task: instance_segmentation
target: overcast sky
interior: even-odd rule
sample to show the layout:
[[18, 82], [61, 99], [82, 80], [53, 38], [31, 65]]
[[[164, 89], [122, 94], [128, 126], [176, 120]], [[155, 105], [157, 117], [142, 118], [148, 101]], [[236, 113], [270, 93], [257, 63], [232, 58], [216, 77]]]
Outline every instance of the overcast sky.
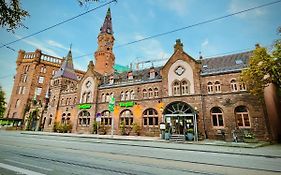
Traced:
[[[21, 49], [32, 53], [36, 48], [41, 49], [43, 53], [61, 57], [66, 56], [70, 44], [72, 43], [73, 58], [92, 53], [91, 55], [74, 59], [74, 67], [77, 69], [86, 70], [88, 62], [93, 59], [93, 55], [97, 47], [97, 37], [108, 7], [111, 8], [114, 35], [115, 39], [115, 46], [120, 45], [154, 35], [198, 23], [199, 22], [218, 17], [270, 2], [276, 0], [214, 0], [210, 1], [204, 0], [118, 0], [118, 2], [98, 9], [69, 22], [29, 38], [10, 45], [16, 52], [6, 48], [0, 48], [0, 84], [4, 89], [7, 94], [6, 98], [10, 99], [10, 94], [13, 84], [13, 77], [16, 72], [16, 65], [17, 51]], [[115, 48], [114, 51], [117, 64], [126, 65], [140, 61], [155, 59], [169, 58], [173, 52], [173, 46], [176, 39], [181, 39], [184, 45], [184, 51], [196, 59], [199, 57], [199, 52], [205, 57], [211, 57], [217, 55], [253, 49], [255, 44], [259, 43], [264, 46], [270, 46], [278, 36], [276, 30], [281, 24], [281, 2], [273, 5], [261, 8], [241, 14], [210, 23], [201, 25], [177, 32], [122, 47]], [[8, 32], [2, 28], [0, 30], [0, 39], [1, 45], [39, 31], [57, 23], [70, 18], [109, 1], [103, 0], [99, 3], [92, 3], [85, 7], [80, 7], [76, 0], [21, 0], [21, 6], [31, 14], [24, 22], [28, 29], [17, 29], [14, 34]]]

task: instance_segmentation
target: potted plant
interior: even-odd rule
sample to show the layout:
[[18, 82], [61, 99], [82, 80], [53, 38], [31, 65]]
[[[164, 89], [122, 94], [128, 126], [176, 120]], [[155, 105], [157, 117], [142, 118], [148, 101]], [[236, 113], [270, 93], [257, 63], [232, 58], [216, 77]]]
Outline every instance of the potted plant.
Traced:
[[255, 143], [258, 141], [255, 139], [255, 135], [253, 133], [247, 132], [249, 133], [245, 133], [243, 138], [244, 140], [244, 142], [249, 143]]
[[125, 125], [123, 120], [120, 124], [119, 129], [121, 131], [119, 131], [121, 135], [125, 135], [126, 134], [126, 130]]
[[186, 131], [186, 137], [188, 141], [192, 141], [194, 137], [194, 132], [193, 128], [188, 128]]
[[133, 125], [132, 129], [134, 134], [138, 136], [140, 135], [141, 128], [140, 127], [137, 123], [133, 123]]
[[165, 135], [165, 140], [169, 140], [171, 136], [170, 129], [171, 128], [167, 125], [166, 124]]

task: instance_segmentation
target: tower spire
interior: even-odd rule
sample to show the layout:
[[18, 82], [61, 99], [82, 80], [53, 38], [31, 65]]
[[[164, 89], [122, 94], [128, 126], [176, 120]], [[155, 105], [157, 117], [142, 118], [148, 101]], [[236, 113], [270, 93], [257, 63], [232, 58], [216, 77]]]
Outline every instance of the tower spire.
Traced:
[[112, 21], [110, 7], [109, 7], [107, 11], [105, 19], [103, 25], [100, 29], [100, 34], [105, 34], [105, 33], [109, 34], [113, 34], [112, 25]]
[[71, 47], [70, 45], [70, 49], [69, 51], [60, 68], [56, 74], [55, 74], [53, 78], [62, 77], [68, 78], [71, 79], [77, 80], [77, 77], [75, 72], [74, 69], [72, 57]]

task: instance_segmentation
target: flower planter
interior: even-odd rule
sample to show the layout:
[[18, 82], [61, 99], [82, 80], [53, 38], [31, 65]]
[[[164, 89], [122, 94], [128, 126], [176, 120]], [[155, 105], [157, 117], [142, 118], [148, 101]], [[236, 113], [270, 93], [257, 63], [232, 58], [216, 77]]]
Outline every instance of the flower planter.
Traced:
[[244, 138], [244, 142], [247, 143], [257, 143], [258, 141], [256, 139], [252, 138]]
[[170, 140], [170, 133], [165, 133], [165, 140]]
[[188, 141], [193, 141], [194, 136], [193, 133], [187, 133], [186, 137]]

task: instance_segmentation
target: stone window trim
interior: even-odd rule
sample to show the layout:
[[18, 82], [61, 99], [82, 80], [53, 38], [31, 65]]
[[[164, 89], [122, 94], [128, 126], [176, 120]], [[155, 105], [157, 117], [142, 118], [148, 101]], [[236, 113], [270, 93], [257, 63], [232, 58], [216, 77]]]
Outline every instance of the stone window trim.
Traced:
[[241, 82], [240, 81], [239, 86], [240, 91], [247, 91], [247, 85], [246, 87], [245, 83]]
[[156, 110], [152, 108], [150, 108], [146, 109], [143, 113], [143, 127], [156, 127], [158, 128], [159, 123], [159, 119], [158, 115], [157, 110]]
[[234, 111], [235, 115], [236, 123], [239, 128], [251, 128], [251, 121], [249, 112], [247, 107], [245, 106], [237, 106]]
[[105, 111], [101, 112], [101, 123], [102, 123], [106, 126], [111, 126], [112, 122], [112, 115], [110, 111], [108, 110], [103, 110]]
[[148, 97], [149, 99], [154, 97], [154, 93], [151, 87], [150, 89], [149, 87], [148, 92]]
[[225, 127], [224, 118], [223, 112], [221, 108], [216, 106], [214, 107], [210, 110], [212, 124], [213, 128], [223, 128]]
[[90, 125], [90, 113], [86, 110], [82, 110], [84, 111], [80, 111], [78, 117], [78, 125], [84, 127], [89, 127]]
[[207, 90], [208, 94], [212, 94], [213, 92], [213, 83], [212, 82], [208, 82], [207, 85]]
[[172, 84], [173, 97], [174, 96], [189, 95], [190, 93], [190, 82], [188, 80], [184, 79], [180, 81], [176, 79]]
[[221, 93], [221, 85], [220, 81], [215, 81], [214, 86], [214, 92], [217, 93]]
[[124, 121], [124, 125], [127, 126], [132, 126], [133, 124], [134, 119], [132, 111], [128, 109], [123, 110], [120, 114], [120, 125], [122, 121], [123, 123]]
[[232, 79], [230, 82], [231, 90], [231, 92], [238, 92], [238, 87], [236, 79]]
[[147, 99], [148, 98], [147, 91], [146, 89], [143, 89], [142, 93], [143, 91], [143, 99]]

